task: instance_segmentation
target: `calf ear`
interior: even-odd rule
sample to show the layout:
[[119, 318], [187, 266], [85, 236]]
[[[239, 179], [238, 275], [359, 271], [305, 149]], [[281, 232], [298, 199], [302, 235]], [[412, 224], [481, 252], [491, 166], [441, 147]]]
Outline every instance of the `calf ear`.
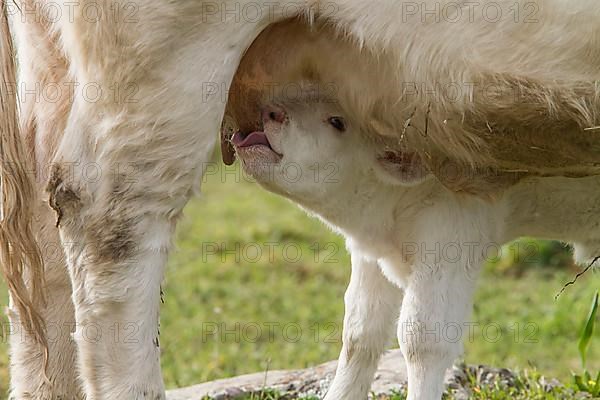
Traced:
[[418, 184], [426, 179], [430, 176], [430, 172], [419, 154], [412, 152], [404, 152], [392, 150], [387, 150], [382, 153], [378, 154], [376, 158], [376, 172], [380, 179], [384, 181], [392, 184], [409, 186]]

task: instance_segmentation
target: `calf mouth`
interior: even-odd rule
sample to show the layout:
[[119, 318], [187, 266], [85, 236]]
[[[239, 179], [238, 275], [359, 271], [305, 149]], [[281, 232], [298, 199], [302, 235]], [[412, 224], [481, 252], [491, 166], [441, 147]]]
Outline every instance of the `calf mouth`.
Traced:
[[282, 127], [288, 120], [287, 112], [280, 104], [260, 104], [255, 108], [256, 113], [234, 113], [234, 115], [230, 115], [229, 124], [223, 123], [221, 129], [221, 145], [223, 162], [227, 165], [231, 165], [235, 160], [236, 154], [241, 157], [258, 156], [260, 153], [268, 157], [259, 161], [276, 162], [281, 160], [283, 156], [270, 144], [269, 137], [273, 140], [273, 135], [281, 134]]
[[[231, 165], [235, 162], [236, 155], [243, 159], [258, 158], [262, 159], [256, 161], [279, 162], [284, 156], [275, 150], [269, 141], [269, 138], [265, 131], [265, 126], [268, 121], [268, 118], [263, 115], [263, 118], [256, 120], [251, 124], [247, 124], [246, 129], [232, 128], [238, 124], [234, 123], [229, 126], [222, 126], [221, 133], [221, 153], [224, 164]], [[267, 118], [267, 122], [265, 122], [265, 118]]]
[[230, 140], [231, 144], [240, 158], [247, 161], [254, 161], [248, 158], [260, 158], [255, 161], [263, 161], [273, 163], [281, 161], [283, 155], [274, 150], [269, 141], [267, 134], [263, 131], [258, 130], [247, 133], [240, 131], [234, 133]]

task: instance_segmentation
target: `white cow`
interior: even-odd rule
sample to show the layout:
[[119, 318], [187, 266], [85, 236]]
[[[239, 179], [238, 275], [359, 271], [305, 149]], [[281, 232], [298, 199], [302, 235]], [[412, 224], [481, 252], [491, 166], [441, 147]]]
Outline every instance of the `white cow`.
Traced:
[[[361, 52], [323, 26], [308, 27], [300, 23], [278, 25], [268, 29], [256, 40], [245, 56], [235, 79], [227, 112], [232, 119], [227, 122], [240, 126], [230, 140], [247, 173], [266, 189], [291, 199], [345, 237], [352, 261], [352, 277], [346, 293], [343, 345], [335, 378], [325, 400], [366, 399], [380, 357], [395, 329], [407, 364], [409, 400], [438, 400], [442, 397], [444, 373], [461, 352], [463, 339], [469, 331], [468, 318], [478, 274], [486, 258], [497, 257], [501, 244], [525, 235], [557, 239], [578, 244], [578, 256], [582, 261], [600, 253], [600, 239], [598, 205], [600, 201], [600, 175], [576, 178], [539, 176], [535, 171], [470, 168], [457, 169], [441, 156], [425, 157], [405, 143], [373, 136], [358, 109], [357, 100], [345, 90], [351, 81], [368, 82], [371, 69]], [[350, 77], [330, 72], [350, 63], [352, 67]], [[275, 70], [263, 67], [274, 62], [273, 57], [282, 59]], [[281, 90], [264, 90], [277, 84]]]
[[[596, 142], [579, 134], [584, 127], [595, 127], [597, 104], [595, 81], [598, 74], [598, 3], [588, 0], [567, 3], [560, 0], [535, 1], [537, 23], [529, 23], [525, 0], [516, 2], [518, 16], [510, 15], [514, 0], [482, 2], [503, 8], [499, 19], [492, 19], [480, 8], [459, 19], [454, 3], [425, 2], [415, 8], [394, 0], [169, 1], [89, 0], [70, 1], [24, 0], [17, 3], [3, 0], [0, 44], [1, 64], [2, 223], [0, 231], [3, 271], [12, 294], [8, 315], [16, 330], [11, 337], [11, 396], [20, 399], [164, 399], [157, 342], [160, 287], [172, 235], [183, 207], [198, 187], [204, 165], [211, 156], [232, 77], [246, 48], [270, 24], [299, 15], [310, 21], [328, 23], [366, 53], [361, 56], [372, 68], [372, 78], [343, 86], [349, 96], [358, 100], [361, 121], [368, 121], [381, 134], [404, 140], [420, 154], [442, 154], [450, 158], [482, 165], [492, 162], [511, 169], [521, 166], [553, 173], [586, 174], [596, 166]], [[470, 88], [452, 101], [431, 102], [419, 95], [414, 103], [397, 102], [403, 81], [425, 84], [479, 81], [493, 82], [492, 100], [474, 108]], [[517, 138], [540, 149], [539, 136], [537, 127], [548, 137], [550, 160], [516, 151], [496, 153], [486, 151], [497, 140], [513, 144]], [[502, 89], [522, 87], [523, 107], [515, 114], [512, 99]], [[16, 41], [16, 56], [12, 50], [7, 17], [11, 19]], [[572, 156], [574, 137], [585, 144], [575, 160]], [[440, 7], [440, 19], [418, 8]], [[416, 121], [427, 121], [424, 136], [415, 131]], [[357, 60], [347, 60], [340, 71], [351, 72]], [[419, 381], [440, 369], [420, 372]], [[528, 128], [507, 131], [505, 124]], [[19, 63], [18, 83], [14, 72], [17, 56]], [[465, 118], [440, 118], [446, 113]]]

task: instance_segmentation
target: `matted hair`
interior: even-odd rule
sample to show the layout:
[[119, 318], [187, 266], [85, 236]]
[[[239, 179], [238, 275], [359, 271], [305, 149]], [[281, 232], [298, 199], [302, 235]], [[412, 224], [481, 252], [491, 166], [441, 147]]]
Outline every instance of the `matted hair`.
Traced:
[[22, 328], [31, 333], [36, 341], [47, 349], [44, 322], [37, 309], [44, 304], [44, 268], [41, 253], [32, 230], [34, 207], [36, 196], [32, 155], [26, 149], [25, 140], [20, 131], [18, 111], [18, 103], [16, 87], [16, 60], [5, 0], [0, 0], [0, 62], [0, 200], [0, 259], [2, 271], [10, 292], [12, 303], [19, 313]]

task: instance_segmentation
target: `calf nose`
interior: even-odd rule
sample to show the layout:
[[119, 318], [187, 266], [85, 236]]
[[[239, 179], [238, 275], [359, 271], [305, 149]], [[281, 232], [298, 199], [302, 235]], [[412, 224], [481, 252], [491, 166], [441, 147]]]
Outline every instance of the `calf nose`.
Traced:
[[275, 106], [271, 105], [263, 109], [262, 114], [263, 123], [272, 122], [284, 123], [286, 118], [286, 114], [282, 107]]

